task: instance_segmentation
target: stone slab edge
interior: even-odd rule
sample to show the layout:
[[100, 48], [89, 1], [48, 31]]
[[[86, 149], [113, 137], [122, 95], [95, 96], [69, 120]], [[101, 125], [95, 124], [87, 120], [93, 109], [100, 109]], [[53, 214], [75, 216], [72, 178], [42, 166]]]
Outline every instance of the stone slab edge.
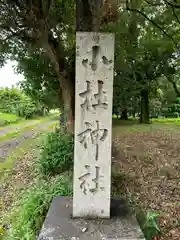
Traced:
[[139, 226], [137, 221], [132, 212], [124, 200], [117, 198], [111, 199], [111, 219], [92, 219], [72, 218], [72, 198], [59, 196], [53, 200], [47, 215], [40, 233], [37, 239], [40, 240], [145, 240], [144, 236]]

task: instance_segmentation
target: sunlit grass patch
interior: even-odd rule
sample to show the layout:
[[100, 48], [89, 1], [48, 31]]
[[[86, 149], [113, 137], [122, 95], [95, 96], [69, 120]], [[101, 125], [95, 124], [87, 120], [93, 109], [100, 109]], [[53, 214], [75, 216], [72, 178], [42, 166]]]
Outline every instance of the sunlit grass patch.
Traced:
[[4, 126], [12, 123], [18, 123], [16, 122], [20, 121], [21, 118], [13, 114], [3, 113], [0, 112], [0, 126]]

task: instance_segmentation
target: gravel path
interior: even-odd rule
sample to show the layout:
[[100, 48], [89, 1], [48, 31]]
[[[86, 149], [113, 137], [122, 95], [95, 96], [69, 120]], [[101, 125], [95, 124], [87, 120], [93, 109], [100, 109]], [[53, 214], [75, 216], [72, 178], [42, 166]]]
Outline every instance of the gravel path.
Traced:
[[[55, 121], [56, 120], [51, 120], [50, 122], [40, 123], [35, 126], [30, 130], [29, 129], [25, 132], [23, 132], [20, 136], [10, 139], [12, 140], [7, 141], [2, 144], [0, 144], [0, 163], [4, 162], [8, 156], [9, 155], [8, 153], [14, 148], [18, 147], [18, 145], [22, 144], [22, 142], [26, 140], [31, 138], [35, 138], [39, 132], [43, 131], [42, 130], [47, 128], [52, 125]], [[35, 121], [34, 122], [35, 124]], [[32, 125], [32, 122], [31, 123]]]

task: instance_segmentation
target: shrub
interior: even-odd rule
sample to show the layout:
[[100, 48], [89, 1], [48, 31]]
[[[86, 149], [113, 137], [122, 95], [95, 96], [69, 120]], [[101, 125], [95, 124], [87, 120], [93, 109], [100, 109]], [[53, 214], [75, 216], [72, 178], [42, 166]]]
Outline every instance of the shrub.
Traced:
[[41, 153], [38, 161], [38, 165], [41, 173], [46, 176], [47, 175], [52, 175], [64, 172], [64, 171], [68, 170], [72, 167], [73, 163], [73, 139], [72, 135], [63, 134], [58, 132], [54, 132], [56, 133], [51, 133], [47, 135], [42, 143], [41, 149]]
[[154, 237], [156, 237], [160, 235], [161, 231], [158, 225], [157, 220], [160, 215], [158, 213], [152, 212], [147, 212], [145, 220], [143, 227], [144, 232], [147, 240], [151, 240]]
[[68, 196], [72, 195], [72, 177], [64, 174], [64, 175], [51, 179], [51, 181], [44, 181], [46, 180], [41, 181], [35, 186], [30, 188], [22, 194], [22, 199], [18, 202], [18, 206], [14, 207], [13, 213], [11, 217], [12, 225], [11, 229], [6, 238], [8, 240], [35, 240], [41, 228], [46, 215], [53, 198], [59, 195], [64, 196]]
[[173, 114], [175, 118], [179, 118], [179, 112], [174, 112]]
[[37, 109], [34, 103], [29, 101], [25, 101], [27, 102], [23, 102], [21, 105], [20, 103], [18, 111], [19, 116], [21, 116], [27, 119], [29, 119], [36, 115], [37, 111]]
[[28, 119], [33, 117], [37, 115], [39, 116], [43, 115], [43, 112], [44, 104], [40, 103], [39, 101], [35, 101], [30, 97], [26, 96], [23, 92], [17, 89], [13, 88], [9, 89], [7, 88], [0, 88], [0, 108], [1, 112], [5, 113], [9, 113], [14, 114], [20, 117], [22, 117]]
[[137, 218], [141, 227], [145, 237], [147, 240], [151, 240], [161, 235], [161, 230], [158, 224], [158, 219], [160, 215], [159, 213], [153, 212], [149, 212], [149, 211], [146, 213], [143, 211], [139, 209], [139, 210], [136, 209]]

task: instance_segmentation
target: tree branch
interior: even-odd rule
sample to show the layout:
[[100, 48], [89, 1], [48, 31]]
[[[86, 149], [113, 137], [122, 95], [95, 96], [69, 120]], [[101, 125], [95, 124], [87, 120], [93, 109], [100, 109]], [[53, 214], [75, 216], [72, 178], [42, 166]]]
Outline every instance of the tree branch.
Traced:
[[153, 3], [147, 0], [144, 0], [146, 3], [152, 6], [162, 6], [162, 3]]
[[174, 8], [179, 8], [180, 10], [180, 4], [175, 4], [171, 3], [167, 0], [164, 0], [165, 3]]
[[177, 86], [175, 82], [171, 79], [171, 77], [166, 76], [167, 80], [171, 83], [178, 98], [179, 96], [180, 98], [180, 91]]
[[9, 25], [3, 24], [1, 24], [0, 27], [0, 29], [11, 32], [12, 34], [16, 34], [16, 32], [15, 32], [11, 29]]
[[180, 24], [180, 20], [177, 15], [175, 11], [175, 8], [173, 6], [173, 13], [178, 23]]
[[173, 14], [179, 24], [180, 24], [180, 18], [179, 20], [177, 13], [176, 15], [175, 7], [171, 4], [172, 5], [167, 4], [169, 3], [165, 1], [167, 6], [170, 6], [172, 8]]
[[163, 29], [152, 19], [150, 18], [145, 14], [139, 10], [137, 9], [133, 9], [129, 8], [127, 1], [126, 2], [126, 10], [139, 13], [141, 15], [147, 20], [150, 22], [157, 28], [166, 36], [172, 40], [175, 45], [177, 45], [177, 43], [174, 38], [170, 35]]
[[52, 5], [52, 0], [47, 0], [46, 7], [44, 14], [46, 16], [48, 16]]

